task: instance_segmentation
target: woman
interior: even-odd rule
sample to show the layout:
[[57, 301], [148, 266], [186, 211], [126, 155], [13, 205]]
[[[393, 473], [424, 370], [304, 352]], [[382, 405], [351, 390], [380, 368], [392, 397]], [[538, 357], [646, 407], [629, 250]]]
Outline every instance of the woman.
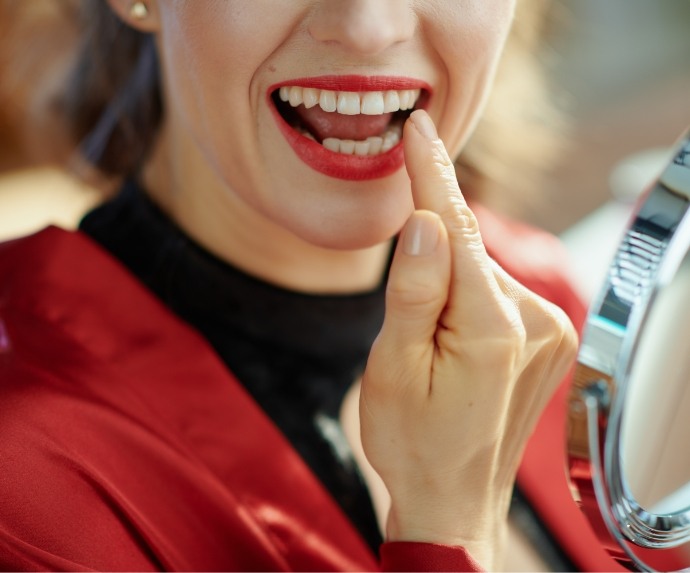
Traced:
[[[86, 46], [71, 97], [76, 131], [89, 132], [85, 154], [104, 171], [128, 177], [116, 199], [86, 216], [79, 234], [52, 229], [1, 247], [0, 378], [3, 435], [0, 564], [8, 569], [264, 569], [373, 569], [379, 537], [374, 512], [382, 526], [381, 568], [498, 568], [513, 485], [523, 450], [543, 408], [572, 363], [576, 345], [575, 330], [563, 311], [522, 284], [571, 306], [576, 321], [582, 312], [559, 272], [534, 262], [520, 269], [516, 239], [543, 247], [549, 240], [484, 213], [482, 227], [495, 237], [490, 258], [474, 215], [459, 190], [451, 158], [458, 156], [480, 118], [515, 10], [514, 0], [395, 2], [391, 0], [234, 1], [112, 0], [88, 3], [98, 41], [114, 42], [105, 63]], [[145, 36], [101, 25], [116, 19]], [[116, 77], [128, 78], [124, 91], [112, 89]], [[116, 66], [131, 58], [135, 68]]]

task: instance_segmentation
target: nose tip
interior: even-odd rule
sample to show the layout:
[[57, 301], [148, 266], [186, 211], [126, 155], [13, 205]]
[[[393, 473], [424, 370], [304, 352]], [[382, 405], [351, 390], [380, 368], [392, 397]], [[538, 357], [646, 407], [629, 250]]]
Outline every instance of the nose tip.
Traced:
[[334, 0], [322, 3], [310, 23], [309, 30], [313, 38], [320, 42], [336, 44], [348, 51], [366, 55], [373, 55], [383, 52], [389, 47], [410, 38], [414, 32], [414, 20], [408, 6], [398, 0]]

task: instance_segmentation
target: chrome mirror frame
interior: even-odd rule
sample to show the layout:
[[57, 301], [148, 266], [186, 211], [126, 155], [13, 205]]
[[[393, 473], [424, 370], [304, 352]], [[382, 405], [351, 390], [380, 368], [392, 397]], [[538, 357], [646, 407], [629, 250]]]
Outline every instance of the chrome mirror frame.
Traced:
[[635, 499], [623, 476], [619, 446], [625, 399], [638, 344], [659, 292], [674, 278], [682, 262], [690, 253], [690, 129], [679, 141], [671, 162], [639, 203], [611, 264], [603, 287], [590, 309], [583, 335], [568, 403], [568, 465], [573, 496], [589, 519], [597, 535], [613, 558], [626, 567], [646, 571], [655, 570], [646, 561], [654, 554], [648, 550], [672, 549], [690, 541], [690, 507], [676, 513], [656, 514], [642, 508]]

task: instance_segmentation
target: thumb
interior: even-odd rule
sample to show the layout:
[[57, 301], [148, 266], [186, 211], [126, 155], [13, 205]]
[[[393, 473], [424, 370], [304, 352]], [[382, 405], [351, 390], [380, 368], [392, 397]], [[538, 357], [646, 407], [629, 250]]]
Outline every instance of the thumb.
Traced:
[[392, 346], [398, 355], [414, 360], [418, 352], [426, 352], [434, 338], [439, 318], [447, 302], [450, 278], [450, 250], [447, 233], [440, 217], [431, 211], [417, 210], [410, 216], [401, 235], [390, 270], [386, 295], [386, 309], [384, 321], [378, 343]]

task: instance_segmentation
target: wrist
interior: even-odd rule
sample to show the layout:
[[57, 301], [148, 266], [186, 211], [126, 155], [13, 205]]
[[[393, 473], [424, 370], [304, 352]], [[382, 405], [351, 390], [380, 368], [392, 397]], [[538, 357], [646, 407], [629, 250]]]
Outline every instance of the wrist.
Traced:
[[464, 548], [479, 563], [488, 570], [492, 570], [499, 561], [507, 529], [507, 518], [510, 496], [500, 495], [501, 499], [481, 503], [475, 498], [472, 503], [450, 503], [427, 501], [419, 499], [414, 503], [397, 504], [393, 501], [388, 516], [386, 527], [386, 542], [413, 542], [430, 543]]

